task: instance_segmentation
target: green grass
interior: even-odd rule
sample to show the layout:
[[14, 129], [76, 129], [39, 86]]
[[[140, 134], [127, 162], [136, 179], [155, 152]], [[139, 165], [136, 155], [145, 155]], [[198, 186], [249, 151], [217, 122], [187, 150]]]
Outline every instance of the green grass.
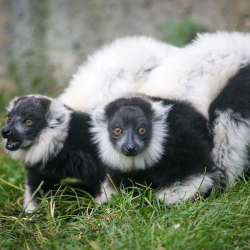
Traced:
[[[94, 200], [86, 194], [70, 195], [63, 190], [51, 199], [44, 197], [41, 205], [31, 214], [16, 214], [15, 210], [21, 210], [23, 191], [19, 190], [24, 188], [25, 175], [23, 165], [13, 161], [7, 156], [1, 153], [0, 164], [0, 178], [17, 186], [16, 188], [0, 181], [0, 196], [2, 201], [0, 205], [0, 249], [123, 249], [250, 249], [250, 183], [245, 181], [234, 186], [234, 188], [222, 194], [216, 195], [215, 191], [204, 201], [200, 198], [194, 203], [185, 202], [167, 207], [157, 202], [151, 205], [153, 197], [152, 191], [141, 189], [139, 195], [134, 197], [123, 189], [121, 194], [113, 197], [111, 204], [97, 205]], [[143, 203], [150, 204], [146, 207], [136, 208]], [[79, 209], [83, 214], [74, 215]]]

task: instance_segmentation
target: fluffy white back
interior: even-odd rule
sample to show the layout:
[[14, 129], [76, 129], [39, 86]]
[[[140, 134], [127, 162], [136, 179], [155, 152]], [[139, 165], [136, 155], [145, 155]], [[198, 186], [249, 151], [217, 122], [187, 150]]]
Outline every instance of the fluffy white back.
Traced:
[[219, 32], [211, 34], [207, 33], [198, 35], [197, 39], [191, 44], [179, 50], [176, 50], [167, 57], [165, 61], [150, 74], [146, 83], [142, 85], [138, 91], [150, 96], [174, 99], [187, 100], [193, 104], [202, 114], [208, 117], [208, 107], [228, 81], [239, 69], [250, 63], [250, 34], [246, 34], [237, 32]]
[[[97, 109], [91, 112], [92, 120], [92, 125], [91, 132], [93, 135], [93, 141], [97, 144], [100, 156], [102, 161], [110, 167], [115, 169], [119, 169], [124, 172], [132, 170], [147, 169], [145, 168], [153, 167], [153, 165], [159, 161], [164, 152], [164, 148], [163, 144], [167, 138], [168, 126], [166, 121], [168, 114], [173, 105], [165, 106], [160, 102], [156, 102], [150, 101], [151, 103], [154, 114], [152, 121], [152, 137], [148, 145], [142, 152], [137, 155], [132, 157], [128, 157], [123, 154], [114, 147], [110, 140], [108, 129], [108, 123], [104, 116], [105, 110], [104, 108]], [[132, 97], [137, 95], [129, 95], [128, 98]], [[149, 98], [143, 97], [144, 98], [149, 101]]]
[[[16, 151], [7, 151], [11, 156], [14, 159], [23, 161], [27, 166], [32, 166], [37, 163], [41, 162], [42, 166], [51, 158], [57, 155], [60, 150], [62, 149], [65, 138], [66, 139], [68, 132], [69, 123], [72, 111], [68, 110], [64, 105], [59, 102], [49, 98], [45, 97], [46, 96], [35, 95], [35, 97], [40, 98], [45, 98], [50, 99], [51, 103], [47, 117], [48, 125], [44, 129], [39, 137], [35, 143], [31, 146], [27, 148], [20, 148]], [[9, 108], [12, 108], [15, 100], [10, 104]]]
[[59, 96], [59, 100], [68, 106], [76, 110], [85, 111], [93, 109], [100, 105], [104, 104], [104, 105], [126, 93], [130, 92], [134, 92], [140, 88], [147, 80], [148, 76], [174, 51], [179, 49], [172, 46], [149, 37], [139, 36], [132, 37], [127, 37], [118, 39], [102, 48], [88, 58], [87, 62], [83, 63], [73, 77], [69, 85], [61, 96]]

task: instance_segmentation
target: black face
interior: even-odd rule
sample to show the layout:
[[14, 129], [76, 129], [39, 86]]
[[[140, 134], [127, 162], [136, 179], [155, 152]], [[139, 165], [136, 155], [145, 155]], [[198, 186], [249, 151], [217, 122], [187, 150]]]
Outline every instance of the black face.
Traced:
[[46, 127], [47, 123], [45, 115], [48, 111], [50, 104], [50, 100], [43, 98], [36, 98], [32, 96], [27, 96], [18, 98], [14, 103], [12, 110], [8, 113], [7, 118], [7, 124], [2, 130], [2, 137], [8, 139], [5, 146], [7, 149], [12, 151], [17, 150], [20, 148], [26, 148], [35, 143], [40, 134], [43, 130]]
[[148, 113], [147, 113], [138, 106], [136, 105], [123, 105], [119, 108], [113, 113], [111, 117], [108, 118], [108, 128], [111, 141], [115, 148], [122, 153], [127, 156], [136, 156], [145, 149], [150, 141], [152, 132], [152, 125], [150, 117], [150, 109]]

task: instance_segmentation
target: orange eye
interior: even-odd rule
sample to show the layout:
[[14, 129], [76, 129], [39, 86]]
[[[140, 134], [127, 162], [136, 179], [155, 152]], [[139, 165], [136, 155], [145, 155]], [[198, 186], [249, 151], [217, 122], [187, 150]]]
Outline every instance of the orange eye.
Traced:
[[31, 120], [27, 120], [25, 121], [27, 125], [30, 125], [34, 122]]
[[7, 121], [8, 123], [11, 122], [12, 118], [13, 117], [7, 117]]
[[139, 134], [141, 134], [141, 135], [145, 134], [146, 131], [145, 128], [140, 128], [139, 130]]
[[120, 128], [115, 128], [114, 131], [115, 134], [118, 135], [122, 133], [122, 129]]

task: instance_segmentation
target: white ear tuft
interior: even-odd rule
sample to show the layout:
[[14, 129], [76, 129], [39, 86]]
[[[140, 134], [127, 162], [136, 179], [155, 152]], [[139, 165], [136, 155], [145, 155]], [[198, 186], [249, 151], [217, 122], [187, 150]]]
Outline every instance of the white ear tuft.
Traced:
[[52, 99], [51, 103], [48, 114], [47, 113], [47, 118], [49, 126], [50, 127], [59, 126], [63, 124], [68, 122], [70, 118], [70, 113], [71, 115], [72, 111], [68, 110], [63, 104], [57, 101], [53, 100]]
[[165, 122], [166, 119], [169, 113], [173, 106], [174, 105], [164, 105], [162, 101], [153, 101], [155, 102], [151, 102], [152, 108], [152, 109], [154, 112], [154, 120], [161, 120]]
[[15, 101], [16, 102], [18, 98], [19, 97], [15, 97], [9, 104], [6, 108], [9, 113], [12, 109], [13, 109]]
[[[91, 117], [91, 123], [92, 127], [91, 127], [90, 131], [93, 135], [92, 140], [94, 143], [99, 143], [101, 139], [103, 136], [107, 139], [108, 139], [107, 133], [108, 135], [107, 126], [107, 121], [105, 117], [105, 108], [103, 107], [88, 112]], [[99, 144], [99, 148], [100, 150], [100, 146]]]
[[101, 107], [103, 108], [98, 108], [87, 113], [91, 114], [90, 115], [92, 119], [92, 125], [94, 126], [99, 124], [105, 122], [106, 118], [105, 120], [105, 107]]

